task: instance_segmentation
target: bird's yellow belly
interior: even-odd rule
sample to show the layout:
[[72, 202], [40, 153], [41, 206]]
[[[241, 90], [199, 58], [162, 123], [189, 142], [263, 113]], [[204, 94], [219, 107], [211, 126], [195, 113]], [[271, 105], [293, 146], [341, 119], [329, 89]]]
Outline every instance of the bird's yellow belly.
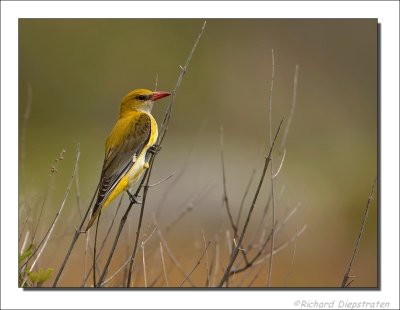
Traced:
[[145, 162], [145, 157], [147, 150], [147, 148], [142, 151], [141, 155], [137, 158], [134, 164], [128, 172], [127, 171], [126, 178], [127, 176], [128, 183], [127, 187], [129, 188], [133, 187], [133, 186], [144, 170], [148, 167], [148, 163]]

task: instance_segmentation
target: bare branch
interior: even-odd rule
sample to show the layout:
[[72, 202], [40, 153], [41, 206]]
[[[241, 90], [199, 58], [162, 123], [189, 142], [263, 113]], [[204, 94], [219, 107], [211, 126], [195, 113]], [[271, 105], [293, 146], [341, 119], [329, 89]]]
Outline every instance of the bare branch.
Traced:
[[219, 284], [220, 287], [222, 287], [229, 277], [230, 272], [239, 252], [239, 248], [241, 247], [243, 239], [245, 235], [249, 222], [260, 192], [264, 179], [267, 169], [271, 160], [271, 155], [278, 135], [283, 122], [283, 118], [279, 125], [277, 130], [273, 141], [269, 151], [268, 157], [266, 157], [262, 174], [261, 175], [259, 183], [256, 191], [250, 208], [247, 217], [237, 245], [234, 249], [229, 260], [229, 262], [226, 268], [223, 276]]
[[162, 263], [164, 278], [166, 286], [169, 287], [167, 275], [166, 270], [164, 257], [162, 243], [160, 240], [160, 252]]
[[195, 270], [199, 265], [202, 259], [207, 251], [208, 248], [211, 243], [211, 241], [208, 241], [207, 245], [204, 250], [202, 254], [198, 260], [196, 264], [189, 274], [185, 277], [185, 279], [181, 282], [180, 287], [182, 287], [182, 286], [186, 281], [189, 277]]
[[[120, 222], [111, 250], [107, 260], [100, 277], [98, 283], [98, 285], [102, 285], [100, 284], [104, 282], [104, 279], [108, 271], [108, 268], [110, 264], [120, 237], [122, 231], [125, 224], [130, 211], [133, 205], [133, 201], [131, 201]], [[139, 194], [140, 188], [148, 174], [148, 170], [146, 170], [146, 171], [137, 190], [134, 195], [136, 198]]]
[[20, 220], [24, 213], [26, 217], [24, 221], [24, 224], [20, 226], [18, 242], [22, 236], [23, 230], [25, 229], [25, 225], [28, 221], [29, 216], [31, 211], [31, 207], [30, 207], [27, 188], [26, 183], [26, 170], [25, 166], [26, 160], [26, 154], [27, 154], [26, 150], [27, 144], [26, 146], [28, 122], [32, 106], [32, 89], [31, 84], [29, 81], [27, 84], [27, 97], [21, 130], [20, 137], [20, 160], [21, 182], [21, 187], [23, 191], [24, 197], [24, 207], [21, 211], [19, 215]]
[[171, 117], [173, 104], [175, 99], [177, 89], [180, 87], [182, 81], [184, 76], [187, 71], [189, 65], [195, 51], [204, 31], [206, 26], [206, 21], [204, 21], [203, 25], [199, 33], [190, 53], [188, 57], [184, 66], [184, 67], [180, 66], [181, 70], [181, 72], [176, 83], [175, 88], [172, 93], [171, 100], [167, 108], [167, 111], [161, 125], [161, 133], [158, 140], [158, 144], [161, 144], [167, 131], [170, 117]]
[[272, 179], [275, 179], [278, 175], [280, 173], [281, 169], [282, 168], [286, 153], [286, 149], [284, 149], [283, 152], [282, 158], [278, 169], [276, 173], [272, 176]]
[[89, 276], [88, 274], [86, 277], [87, 260], [87, 256], [89, 244], [90, 232], [89, 230], [86, 235], [85, 249], [84, 252], [84, 267], [83, 278], [83, 282], [82, 286], [85, 287], [86, 285], [86, 281]]
[[176, 216], [176, 218], [171, 221], [166, 227], [166, 232], [168, 232], [185, 216], [190, 212], [193, 211], [206, 196], [213, 188], [212, 184], [208, 183], [196, 196], [191, 199], [186, 203], [186, 207]]
[[163, 179], [153, 184], [149, 184], [148, 187], [154, 187], [159, 185], [164, 182], [168, 180], [172, 177], [174, 176], [175, 172], [171, 173], [170, 175]]
[[152, 236], [153, 234], [156, 230], [156, 228], [154, 228], [154, 229], [151, 233], [149, 237], [145, 240], [141, 242], [142, 254], [142, 261], [143, 265], [144, 279], [145, 286], [147, 289], [147, 276], [146, 271], [145, 254], [145, 245]]
[[[55, 159], [50, 169], [50, 172], [46, 189], [45, 191], [44, 198], [42, 202], [39, 214], [38, 220], [35, 226], [32, 237], [32, 244], [35, 242], [36, 234], [42, 218], [43, 211], [45, 208], [45, 206], [50, 188], [52, 186], [50, 186], [54, 176], [58, 171], [58, 166], [60, 162], [64, 159], [64, 155], [66, 151], [63, 149], [60, 154], [58, 158]], [[44, 240], [43, 238], [42, 241]]]
[[[232, 253], [232, 243], [229, 229], [226, 230], [226, 234], [227, 246], [229, 255], [233, 254]], [[237, 246], [237, 245], [238, 244], [234, 245]], [[235, 240], [234, 238], [233, 240]]]
[[211, 286], [214, 286], [214, 284], [216, 281], [220, 264], [220, 249], [219, 240], [219, 236], [216, 234], [214, 238], [215, 242], [215, 264], [213, 276], [213, 280], [211, 284]]
[[157, 72], [155, 82], [155, 86], [154, 91], [157, 91], [158, 85], [158, 78], [159, 76]]
[[234, 233], [234, 237], [236, 237], [237, 232], [237, 228], [234, 222], [231, 212], [227, 193], [226, 180], [226, 176], [224, 158], [224, 154], [223, 150], [224, 146], [223, 133], [223, 126], [221, 126], [220, 129], [220, 148], [221, 162], [222, 168], [223, 188], [223, 198], [224, 204], [226, 208], [229, 220], [232, 227]]
[[[291, 239], [285, 242], [279, 246], [275, 247], [274, 252], [273, 250], [272, 255], [275, 255], [284, 249], [291, 243], [298, 239], [305, 231], [307, 229], [307, 225], [304, 225]], [[248, 269], [249, 267], [256, 266], [263, 263], [265, 261], [271, 256], [271, 253], [269, 253], [259, 260], [251, 261], [251, 265], [242, 267], [242, 268], [235, 270], [236, 274], [244, 271]]]
[[89, 215], [90, 210], [98, 191], [100, 182], [97, 186], [90, 203], [82, 220], [80, 225], [76, 230], [75, 228], [75, 233], [73, 237], [69, 248], [62, 264], [56, 276], [52, 286], [56, 287], [59, 280], [62, 274], [71, 254], [74, 247], [79, 237], [82, 232], [82, 228], [88, 215]]
[[29, 233], [29, 230], [28, 230], [25, 235], [25, 237], [20, 250], [20, 254], [22, 255], [24, 251], [27, 244], [28, 239], [30, 231]]
[[202, 229], [202, 235], [204, 247], [205, 248], [206, 258], [205, 264], [207, 276], [206, 285], [204, 286], [208, 287], [210, 283], [210, 270], [208, 262], [209, 261], [208, 257], [208, 253], [207, 249], [205, 236], [204, 231], [204, 229]]
[[[113, 226], [117, 215], [121, 207], [124, 196], [122, 194], [121, 196], [117, 206], [116, 210], [112, 219], [111, 223], [110, 223], [104, 238], [101, 245], [98, 253], [97, 254], [96, 261], [98, 260], [105, 247], [106, 241], [107, 241], [109, 237]], [[85, 286], [85, 284], [89, 276], [93, 269], [93, 265], [84, 279], [83, 286]], [[90, 229], [87, 233], [87, 241], [88, 243], [88, 238], [90, 231]]]
[[130, 258], [128, 258], [119, 269], [116, 270], [118, 271], [116, 271], [107, 279], [102, 283], [101, 283], [100, 287], [101, 285], [102, 287], [108, 283], [110, 281], [119, 273], [126, 267], [130, 260]]
[[153, 222], [154, 224], [157, 228], [157, 232], [162, 243], [165, 248], [166, 249], [169, 256], [177, 268], [185, 278], [188, 282], [189, 281], [192, 286], [195, 286], [193, 282], [191, 281], [190, 276], [191, 275], [186, 274], [181, 265], [175, 256], [172, 252], [167, 243], [159, 228], [154, 213], [153, 215]]
[[[73, 173], [71, 177], [71, 179], [68, 185], [62, 202], [60, 207], [57, 212], [53, 221], [43, 240], [39, 243], [38, 249], [40, 248], [36, 257], [36, 258], [29, 269], [30, 273], [31, 272], [38, 261], [47, 245], [48, 242], [52, 234], [60, 216], [65, 204], [73, 183], [76, 174], [78, 163], [80, 156], [80, 148], [78, 143], [76, 153], [76, 158]], [[23, 287], [24, 284], [26, 280], [26, 277], [21, 286]]]
[[295, 70], [293, 86], [293, 94], [291, 110], [288, 119], [286, 127], [281, 142], [280, 149], [280, 153], [282, 153], [285, 148], [288, 134], [293, 117], [295, 109], [297, 97], [297, 85], [298, 81], [299, 65], [296, 65]]
[[295, 238], [293, 242], [293, 249], [292, 256], [288, 272], [287, 273], [285, 279], [285, 287], [287, 284], [287, 282], [292, 271], [294, 263], [295, 256], [297, 244], [298, 226], [297, 224], [296, 226], [296, 233]]
[[[256, 246], [252, 244], [251, 248], [258, 248], [258, 252], [251, 259], [246, 261], [246, 264], [242, 267], [238, 269], [232, 269], [230, 276], [236, 273], [242, 272], [255, 265], [255, 263], [259, 257], [263, 254], [264, 250], [271, 239], [272, 237], [272, 232], [270, 232], [270, 233], [266, 239], [262, 241], [261, 245]], [[299, 204], [288, 214], [280, 225], [274, 225], [276, 226], [275, 233], [278, 233], [286, 224], [299, 208], [300, 204]], [[298, 233], [299, 236], [302, 232], [302, 231]]]
[[[245, 190], [241, 201], [237, 218], [235, 226], [238, 229], [244, 203], [245, 201], [251, 186], [256, 172], [257, 170], [257, 166], [255, 165], [252, 171], [248, 182]], [[262, 147], [261, 147], [260, 152], [261, 154], [262, 148]]]
[[351, 259], [343, 279], [341, 287], [348, 287], [351, 283], [352, 282], [348, 283], [349, 279], [355, 277], [350, 275], [351, 269], [357, 253], [359, 248], [359, 246], [361, 239], [365, 226], [368, 214], [369, 209], [373, 201], [375, 188], [377, 181], [377, 177], [375, 177], [373, 185], [369, 196], [368, 199], [364, 213], [362, 222], [358, 236], [356, 242]]
[[[271, 155], [271, 190], [272, 212], [272, 217], [271, 246], [271, 253], [274, 248], [275, 232], [275, 209], [274, 182], [273, 163], [272, 152]], [[269, 124], [270, 142], [270, 146], [272, 143], [272, 98], [274, 82], [275, 70], [275, 64], [274, 51], [272, 48], [272, 74], [270, 87], [269, 108]], [[271, 255], [269, 263], [269, 267], [267, 275], [267, 282], [266, 286], [269, 287], [272, 273], [273, 259], [273, 255]]]
[[97, 259], [96, 261], [97, 254], [96, 256], [97, 246], [97, 239], [99, 223], [100, 223], [101, 213], [102, 209], [100, 209], [99, 214], [96, 220], [95, 235], [94, 239], [93, 256], [93, 263], [92, 267], [93, 273], [93, 286], [96, 287], [96, 267], [97, 267], [96, 263]]

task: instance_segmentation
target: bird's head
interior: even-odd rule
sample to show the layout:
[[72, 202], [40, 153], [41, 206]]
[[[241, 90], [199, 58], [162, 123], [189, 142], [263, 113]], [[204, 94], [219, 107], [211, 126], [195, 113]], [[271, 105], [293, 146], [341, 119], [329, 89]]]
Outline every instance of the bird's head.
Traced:
[[152, 108], [154, 101], [158, 100], [167, 96], [171, 95], [171, 93], [162, 91], [155, 91], [155, 92], [145, 89], [137, 89], [128, 93], [122, 100], [120, 108], [120, 116], [131, 110], [137, 110], [141, 111], [150, 112]]

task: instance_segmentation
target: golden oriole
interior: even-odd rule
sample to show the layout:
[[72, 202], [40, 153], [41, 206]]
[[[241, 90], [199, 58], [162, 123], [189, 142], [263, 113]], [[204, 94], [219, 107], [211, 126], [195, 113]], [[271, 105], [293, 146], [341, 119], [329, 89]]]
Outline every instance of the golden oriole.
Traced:
[[86, 231], [91, 227], [96, 219], [99, 215], [101, 209], [106, 207], [122, 192], [132, 187], [145, 169], [149, 167], [146, 161], [146, 155], [148, 151], [156, 142], [158, 135], [158, 127], [154, 118], [150, 113], [154, 102], [172, 94], [164, 91], [153, 92], [146, 89], [139, 89], [129, 92], [122, 100], [120, 106], [119, 118], [107, 139], [105, 146], [105, 156], [99, 185], [99, 189], [96, 202], [91, 215]]

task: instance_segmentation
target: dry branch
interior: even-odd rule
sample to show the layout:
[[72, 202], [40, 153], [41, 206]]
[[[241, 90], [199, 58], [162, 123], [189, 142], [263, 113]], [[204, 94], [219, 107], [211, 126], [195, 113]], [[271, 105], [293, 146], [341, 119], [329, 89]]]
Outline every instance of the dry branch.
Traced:
[[241, 247], [249, 222], [260, 192], [264, 179], [267, 169], [271, 160], [271, 155], [278, 135], [283, 122], [283, 118], [279, 125], [277, 130], [272, 144], [270, 148], [269, 153], [265, 160], [263, 171], [256, 191], [250, 208], [242, 231], [240, 235], [239, 240], [230, 257], [229, 262], [221, 279], [218, 287], [222, 287], [228, 279], [233, 265], [236, 259]]
[[373, 201], [375, 188], [377, 182], [377, 178], [375, 178], [374, 181], [366, 206], [364, 213], [362, 222], [358, 236], [356, 242], [352, 255], [352, 256], [347, 269], [344, 276], [341, 287], [348, 287], [353, 281], [348, 282], [350, 278], [355, 278], [355, 276], [350, 275], [351, 269], [357, 253], [359, 248], [359, 246], [361, 239], [365, 226], [368, 214], [369, 209]]
[[200, 264], [201, 261], [204, 256], [207, 252], [207, 250], [209, 246], [211, 243], [211, 241], [208, 241], [207, 245], [203, 251], [202, 255], [201, 255], [196, 264], [190, 272], [181, 283], [180, 286], [181, 287]]

